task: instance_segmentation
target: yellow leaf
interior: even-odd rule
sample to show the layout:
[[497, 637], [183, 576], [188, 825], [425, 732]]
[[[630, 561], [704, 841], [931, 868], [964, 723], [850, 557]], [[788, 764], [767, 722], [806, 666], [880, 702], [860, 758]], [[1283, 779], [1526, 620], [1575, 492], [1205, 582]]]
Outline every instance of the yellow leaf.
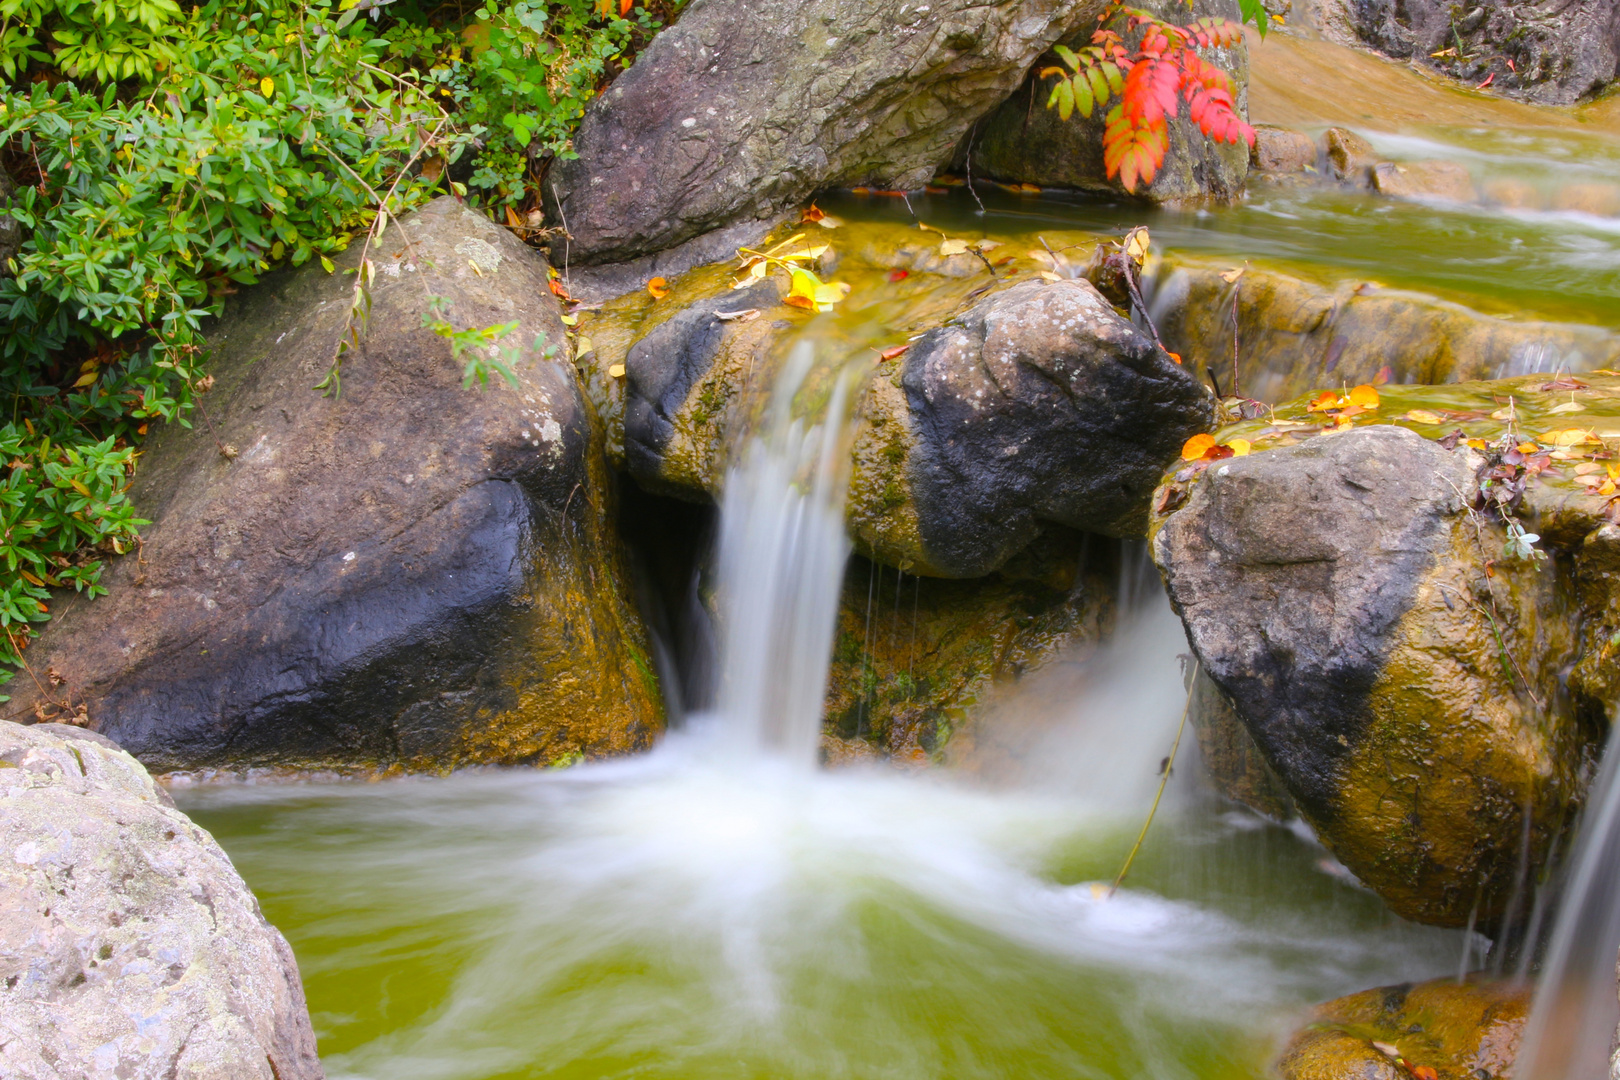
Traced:
[[1491, 419], [1502, 421], [1508, 421], [1514, 419], [1514, 410], [1512, 406], [1508, 406], [1497, 410], [1491, 413]]
[[1597, 441], [1590, 431], [1582, 429], [1571, 428], [1551, 431], [1544, 433], [1541, 437], [1541, 441], [1546, 444], [1556, 446], [1571, 446], [1580, 445], [1590, 441]]
[[829, 250], [830, 245], [824, 244], [818, 246], [810, 247], [782, 256], [783, 261], [814, 261], [818, 259]]
[[272, 97], [275, 89], [275, 85], [274, 80], [267, 76], [260, 81], [260, 88], [264, 97], [268, 98]]
[[44, 583], [41, 579], [24, 569], [19, 569], [20, 575], [35, 586], [43, 587]]
[[1415, 409], [1407, 412], [1402, 418], [1411, 422], [1432, 425], [1439, 425], [1444, 423], [1444, 418], [1435, 412], [1421, 409]]
[[1126, 253], [1132, 260], [1140, 262], [1145, 257], [1150, 245], [1149, 231], [1145, 228], [1140, 228], [1133, 231], [1127, 242]]
[[1561, 404], [1549, 410], [1550, 413], [1557, 414], [1561, 414], [1579, 412], [1583, 410], [1584, 406], [1572, 400], [1572, 401]]
[[566, 314], [559, 317], [561, 321], [565, 326], [575, 326], [578, 322], [578, 317], [574, 315]]
[[580, 336], [577, 341], [575, 354], [576, 359], [584, 356], [594, 351], [594, 345], [588, 337]]
[[815, 298], [817, 310], [823, 312], [830, 311], [832, 307], [846, 298], [851, 290], [849, 283], [835, 282], [818, 286], [815, 292]]
[[608, 370], [609, 376], [616, 379], [623, 377], [626, 371], [625, 365], [621, 363], [617, 363], [610, 366]]
[[1350, 404], [1371, 410], [1377, 409], [1379, 405], [1379, 394], [1374, 386], [1367, 384], [1362, 384], [1351, 389], [1348, 396]]
[[1244, 272], [1244, 268], [1236, 268], [1222, 273], [1219, 276], [1228, 283], [1234, 283]]
[[824, 312], [829, 310], [848, 295], [851, 287], [846, 283], [824, 283], [810, 271], [796, 268], [792, 271], [790, 292], [783, 302], [789, 305]]
[[97, 378], [97, 372], [92, 371], [81, 376], [73, 385], [74, 390], [86, 387], [94, 383]]
[[834, 216], [825, 214], [815, 222], [823, 228], [832, 229], [841, 227], [843, 223], [842, 220]]
[[1212, 435], [1206, 433], [1193, 436], [1184, 444], [1181, 455], [1184, 460], [1193, 461], [1202, 458], [1205, 453], [1216, 445], [1216, 441]]
[[955, 239], [946, 239], [941, 243], [940, 252], [941, 256], [949, 257], [968, 253], [969, 245], [965, 240]]
[[1234, 456], [1246, 456], [1251, 452], [1252, 446], [1249, 441], [1241, 438], [1236, 438], [1228, 441], [1225, 445], [1232, 450]]
[[1613, 495], [1617, 490], [1615, 481], [1612, 479], [1606, 479], [1598, 489], [1599, 494], [1606, 495]]
[[1466, 440], [1466, 445], [1475, 450], [1480, 451], [1485, 451], [1488, 447], [1486, 440], [1474, 438]]
[[1064, 280], [1061, 276], [1051, 271], [1041, 271], [1039, 275], [1043, 279], [1054, 282], [1058, 282]]

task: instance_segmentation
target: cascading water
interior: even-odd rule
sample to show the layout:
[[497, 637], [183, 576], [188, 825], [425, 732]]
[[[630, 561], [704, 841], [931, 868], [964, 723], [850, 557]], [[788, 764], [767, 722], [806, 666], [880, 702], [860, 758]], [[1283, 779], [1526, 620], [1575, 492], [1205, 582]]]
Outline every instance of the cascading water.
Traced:
[[1598, 1080], [1603, 1077], [1620, 1077], [1620, 1058], [1615, 1051], [1620, 1014], [1616, 974], [1617, 955], [1620, 951], [1620, 730], [1619, 726], [1612, 732], [1599, 774], [1593, 782], [1565, 888], [1515, 1072], [1516, 1080]]

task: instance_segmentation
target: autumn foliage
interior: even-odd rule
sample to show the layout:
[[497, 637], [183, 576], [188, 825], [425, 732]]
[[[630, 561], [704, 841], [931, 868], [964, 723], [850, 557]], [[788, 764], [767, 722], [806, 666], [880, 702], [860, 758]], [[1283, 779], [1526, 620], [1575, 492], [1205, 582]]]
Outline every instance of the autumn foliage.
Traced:
[[[1114, 101], [1106, 113], [1103, 146], [1107, 177], [1119, 179], [1128, 192], [1153, 181], [1169, 149], [1168, 123], [1186, 103], [1188, 117], [1208, 138], [1225, 143], [1254, 142], [1254, 129], [1237, 113], [1230, 76], [1202, 58], [1196, 50], [1239, 44], [1243, 27], [1226, 19], [1198, 18], [1186, 26], [1168, 22], [1147, 12], [1115, 4], [1106, 11], [1090, 45], [1078, 52], [1059, 45], [1053, 50], [1067, 66], [1042, 68], [1041, 77], [1058, 77], [1047, 104], [1067, 120], [1077, 109], [1085, 118]], [[1141, 30], [1141, 41], [1132, 51], [1118, 31], [1107, 28], [1108, 21], [1123, 15], [1127, 36]]]

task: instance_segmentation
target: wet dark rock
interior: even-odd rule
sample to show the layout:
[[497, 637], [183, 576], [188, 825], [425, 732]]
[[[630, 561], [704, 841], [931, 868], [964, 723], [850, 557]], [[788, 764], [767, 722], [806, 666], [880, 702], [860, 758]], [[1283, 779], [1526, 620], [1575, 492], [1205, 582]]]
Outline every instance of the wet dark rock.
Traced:
[[[541, 355], [535, 339], [568, 350], [543, 258], [480, 215], [444, 198], [389, 228], [371, 254], [377, 269], [369, 326], [343, 363], [341, 397], [310, 389], [326, 373], [343, 330], [353, 278], [312, 266], [280, 276], [238, 298], [210, 335], [215, 385], [191, 429], [164, 427], [149, 438], [132, 496], [138, 510], [153, 521], [138, 552], [108, 565], [106, 598], [65, 602], [28, 658], [36, 671], [54, 670], [63, 683], [23, 708], [48, 718], [86, 706], [89, 726], [114, 738], [154, 769], [268, 766], [434, 767], [630, 750], [645, 745], [660, 721], [639, 621], [624, 599], [618, 550], [605, 525], [609, 494], [599, 432], [566, 359]], [[421, 324], [431, 294], [451, 300], [448, 317], [458, 329], [513, 322], [519, 384], [465, 390], [446, 341]], [[353, 267], [358, 244], [338, 262]]]
[[1620, 60], [1620, 8], [1611, 0], [1575, 0], [1554, 5], [1536, 0], [1493, 0], [1466, 8], [1441, 0], [1323, 0], [1339, 10], [1329, 14], [1353, 28], [1359, 39], [1396, 58], [1408, 58], [1477, 85], [1489, 77], [1494, 91], [1541, 104], [1566, 105], [1595, 96], [1615, 80]]
[[1185, 502], [1159, 522], [1153, 550], [1196, 654], [1213, 682], [1225, 693], [1306, 820], [1343, 863], [1405, 917], [1451, 926], [1505, 915], [1528, 843], [1530, 868], [1544, 859], [1579, 794], [1589, 755], [1589, 733], [1568, 708], [1556, 707], [1561, 673], [1577, 655], [1577, 619], [1565, 610], [1554, 571], [1547, 563], [1502, 559], [1502, 528], [1470, 515], [1480, 460], [1401, 428], [1380, 426], [1347, 431], [1215, 463], [1187, 484]]
[[1023, 0], [941, 0], [921, 5], [894, 0], [792, 0], [768, 5], [696, 0], [588, 110], [574, 143], [579, 159], [556, 162], [548, 186], [548, 220], [566, 222], [571, 260], [584, 264], [622, 261], [669, 249], [721, 227], [770, 218], [824, 187], [863, 184], [884, 188], [918, 188], [940, 167], [975, 120], [1013, 93], [1031, 64], [1057, 40], [1094, 20], [1102, 0], [1052, 5]]
[[177, 810], [137, 760], [90, 732], [63, 733], [57, 725], [24, 726], [0, 720], [0, 988], [0, 1074], [11, 1080], [59, 1080], [66, 1077], [189, 1078], [196, 1080], [317, 1080], [324, 1077], [293, 953], [212, 837]]
[[[999, 108], [972, 127], [956, 156], [954, 171], [1004, 181], [1122, 193], [1124, 188], [1105, 174], [1102, 143], [1106, 109], [1097, 110], [1089, 120], [1077, 113], [1064, 121], [1056, 110], [1046, 108], [1053, 80], [1032, 73], [1021, 88]], [[1241, 194], [1251, 159], [1247, 143], [1216, 143], [1204, 136], [1185, 116], [1185, 106], [1169, 126], [1170, 151], [1153, 181], [1135, 194], [1157, 203], [1205, 199], [1230, 200]], [[1198, 16], [1240, 20], [1236, 0], [1196, 0], [1191, 9], [1181, 0], [1157, 0], [1139, 6], [1171, 21], [1185, 23]], [[1246, 46], [1203, 50], [1200, 55], [1232, 76], [1240, 115], [1247, 115], [1248, 56]], [[1089, 22], [1064, 43], [1077, 50], [1089, 45], [1095, 25]], [[1128, 45], [1140, 40], [1141, 32], [1126, 32], [1121, 17], [1115, 29], [1125, 33]], [[1047, 62], [1060, 67], [1055, 56]]]
[[1142, 536], [1146, 528], [1149, 501], [1157, 476], [1189, 436], [1210, 427], [1214, 402], [1207, 390], [1108, 304], [1088, 281], [1025, 282], [985, 298], [962, 316], [922, 337], [906, 355], [900, 380], [906, 396], [912, 440], [905, 471], [923, 565], [944, 576], [975, 577], [1001, 565], [1039, 533], [1042, 521], [1116, 537]]

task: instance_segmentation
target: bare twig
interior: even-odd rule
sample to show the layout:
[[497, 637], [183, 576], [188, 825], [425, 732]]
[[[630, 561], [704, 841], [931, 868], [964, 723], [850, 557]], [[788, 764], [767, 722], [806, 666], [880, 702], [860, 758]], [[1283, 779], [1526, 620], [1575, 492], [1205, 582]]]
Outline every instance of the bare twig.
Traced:
[[1108, 895], [1112, 896], [1116, 892], [1127, 875], [1143, 843], [1155, 816], [1168, 782], [1188, 718], [1192, 698], [1201, 666], [1201, 661], [1195, 661], [1182, 716], [1169, 755], [1166, 759], [1161, 780], [1147, 818], [1125, 862], [1111, 886]]

